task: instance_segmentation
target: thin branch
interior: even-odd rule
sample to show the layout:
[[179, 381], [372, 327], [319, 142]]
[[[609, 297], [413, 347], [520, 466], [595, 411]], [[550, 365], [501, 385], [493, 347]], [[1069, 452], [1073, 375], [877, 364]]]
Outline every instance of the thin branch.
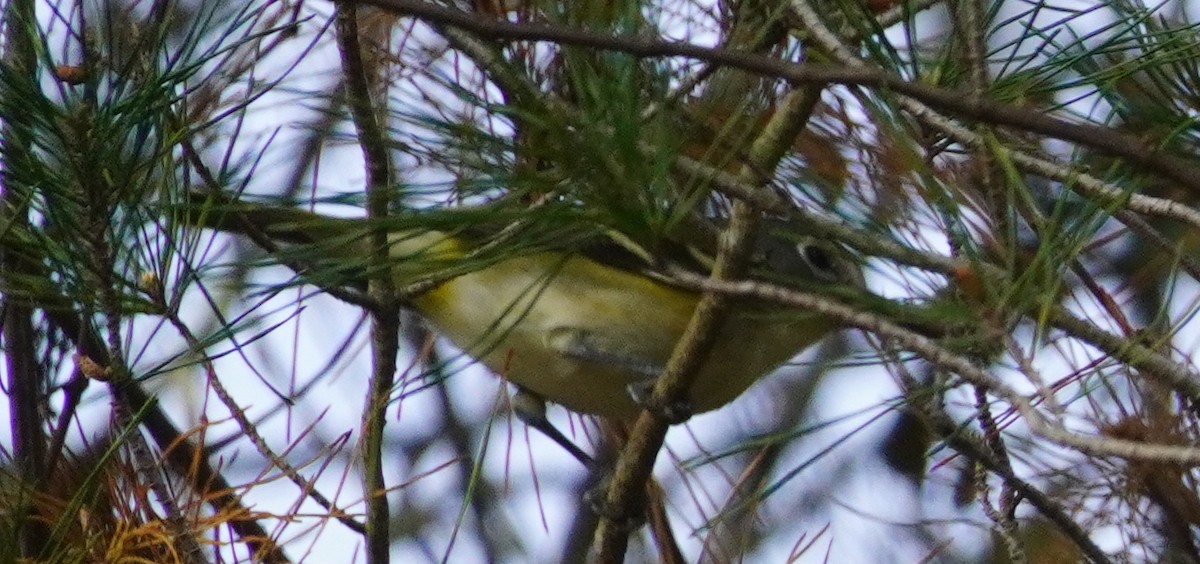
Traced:
[[[1187, 160], [1170, 155], [1134, 136], [1121, 133], [1106, 127], [1069, 121], [1051, 116], [1040, 109], [976, 99], [959, 92], [908, 81], [892, 73], [859, 65], [796, 63], [743, 52], [697, 46], [689, 43], [607, 35], [543, 24], [519, 23], [483, 18], [457, 10], [444, 8], [422, 0], [360, 0], [365, 3], [438, 24], [464, 28], [484, 37], [497, 39], [549, 41], [598, 49], [619, 51], [645, 57], [664, 57], [675, 56], [699, 59], [800, 83], [816, 85], [840, 84], [879, 88], [892, 91], [958, 116], [1071, 142], [1126, 159], [1143, 170], [1177, 182], [1196, 193], [1200, 193], [1200, 169]], [[793, 8], [803, 3], [793, 0]]]
[[[967, 263], [953, 258], [909, 248], [882, 237], [856, 230], [838, 221], [829, 219], [792, 206], [775, 194], [741, 181], [735, 176], [709, 167], [681, 156], [676, 164], [689, 171], [706, 174], [718, 189], [734, 197], [751, 202], [760, 209], [779, 214], [815, 233], [876, 256], [886, 257], [900, 263], [952, 276], [962, 268], [979, 269], [984, 277], [1001, 277], [1006, 275], [999, 267], [981, 262]], [[1200, 398], [1200, 374], [1165, 357], [1161, 353], [1107, 332], [1090, 322], [1077, 318], [1064, 309], [1057, 307], [1049, 318], [1050, 324], [1072, 336], [1080, 339], [1148, 374], [1162, 379], [1191, 398]]]
[[[190, 439], [182, 434], [162, 409], [157, 400], [145, 392], [137, 382], [127, 377], [117, 377], [108, 387], [118, 402], [129, 407], [131, 413], [139, 413], [141, 423], [154, 439], [174, 471], [189, 480], [189, 487], [199, 492], [204, 492], [204, 497], [217, 513], [238, 516], [228, 522], [233, 531], [250, 547], [255, 559], [270, 563], [284, 563], [289, 562], [281, 548], [257, 521], [248, 517], [252, 513], [247, 509], [226, 479], [216, 471]], [[72, 341], [79, 353], [116, 374], [125, 368], [112, 363], [103, 343], [91, 328], [79, 322], [78, 316], [64, 297], [46, 301], [54, 306], [42, 310], [49, 323]]]
[[[125, 438], [120, 444], [126, 448], [130, 458], [130, 463], [138, 481], [136, 488], [146, 488], [153, 492], [157, 502], [162, 508], [166, 529], [171, 540], [172, 550], [178, 554], [183, 564], [201, 564], [205, 562], [204, 553], [196, 537], [195, 527], [185, 517], [167, 481], [167, 477], [162, 471], [160, 460], [153, 453], [143, 434], [137, 432], [121, 433]], [[114, 401], [113, 414], [117, 429], [135, 430], [137, 423], [133, 413], [129, 412], [124, 404]]]
[[[387, 487], [383, 469], [383, 449], [387, 410], [394, 384], [400, 336], [400, 315], [389, 263], [387, 229], [381, 226], [370, 233], [372, 275], [368, 282], [368, 294], [380, 307], [372, 311], [372, 376], [363, 416], [362, 437], [364, 494], [366, 501], [367, 562], [382, 564], [389, 561], [391, 540], [390, 510], [387, 498]], [[392, 197], [392, 170], [386, 137], [380, 115], [372, 98], [372, 72], [365, 65], [359, 37], [356, 7], [351, 3], [338, 4], [336, 16], [336, 35], [342, 61], [343, 78], [347, 94], [346, 99], [357, 133], [366, 168], [367, 180], [366, 193], [368, 219], [383, 219], [388, 216]]]
[[[639, 495], [649, 480], [657, 454], [662, 447], [669, 425], [660, 415], [647, 410], [641, 414], [634, 425], [628, 442], [617, 461], [605, 500], [606, 515], [602, 515], [593, 544], [598, 562], [619, 562], [624, 560], [628, 530], [612, 517], [634, 515], [641, 510]], [[692, 318], [677, 344], [663, 374], [657, 379], [649, 401], [650, 406], [666, 407], [685, 398], [696, 375], [716, 341], [717, 331], [726, 319], [727, 298], [718, 294], [706, 293], [697, 306]], [[765, 182], [784, 154], [784, 150], [803, 129], [820, 95], [815, 89], [802, 88], [790, 93], [751, 147], [749, 161], [739, 176], [751, 182]], [[736, 279], [742, 272], [750, 253], [758, 216], [755, 207], [736, 199], [729, 226], [723, 234], [710, 280]]]
[[1192, 255], [1181, 252], [1180, 248], [1181, 242], [1173, 241], [1153, 226], [1136, 214], [1128, 210], [1120, 210], [1113, 216], [1132, 231], [1163, 252], [1170, 254], [1177, 263], [1179, 268], [1195, 280], [1200, 282], [1200, 263]]
[[[670, 423], [657, 411], [648, 408], [639, 416], [631, 430], [629, 439], [616, 463], [604, 502], [605, 512], [601, 517], [593, 543], [596, 561], [602, 563], [624, 562], [629, 531], [627, 525], [621, 521], [644, 510], [644, 493], [658, 453], [661, 449]], [[648, 403], [653, 408], [664, 409], [684, 399], [694, 380], [716, 341], [718, 328], [723, 324], [726, 316], [727, 299], [722, 294], [706, 293], [697, 306], [666, 367], [656, 381]], [[738, 276], [751, 250], [750, 243], [754, 233], [756, 217], [747, 204], [736, 202], [729, 228], [725, 232], [711, 276], [713, 280]]]
[[1001, 462], [985, 444], [983, 439], [948, 416], [921, 391], [924, 387], [904, 371], [902, 363], [897, 362], [890, 365], [900, 368], [898, 376], [909, 399], [907, 405], [920, 411], [940, 438], [951, 448], [983, 466], [1003, 480], [1004, 484], [1033, 506], [1045, 517], [1059, 528], [1093, 563], [1108, 564], [1112, 560], [1091, 539], [1087, 533], [1062, 509], [1062, 504], [1016, 475], [1009, 464]]
[[[49, 478], [47, 474], [47, 448], [43, 419], [46, 409], [48, 378], [39, 361], [33, 308], [20, 297], [0, 296], [0, 349], [5, 357], [7, 381], [4, 386], [8, 396], [13, 461], [22, 484], [38, 492]], [[17, 184], [11, 176], [15, 168], [13, 161], [36, 152], [33, 138], [6, 117], [0, 135], [0, 185], [4, 191], [0, 195], [0, 225], [4, 231], [28, 229], [30, 225], [29, 188]], [[11, 70], [14, 79], [36, 84], [38, 72], [37, 45], [33, 31], [36, 20], [35, 4], [30, 0], [12, 0], [3, 7], [4, 29], [2, 63]], [[41, 519], [31, 518], [31, 500], [26, 499], [16, 506], [12, 521], [17, 544], [12, 556], [36, 559], [47, 549], [51, 531]], [[36, 271], [36, 265], [20, 253], [0, 251], [0, 284], [16, 287], [21, 279]]]
[[[298, 470], [272, 450], [263, 436], [258, 432], [256, 424], [249, 419], [236, 401], [221, 382], [211, 358], [203, 355], [201, 362], [209, 384], [218, 398], [226, 407], [241, 430], [243, 436], [251, 442], [263, 457], [267, 459], [287, 477], [308, 497], [327, 510], [331, 515], [348, 528], [361, 534], [365, 534], [365, 526], [349, 517], [347, 512], [337, 506], [322, 494], [315, 484], [303, 477]], [[204, 347], [200, 341], [176, 313], [168, 309], [162, 295], [154, 296], [156, 302], [163, 310], [162, 314], [184, 339], [190, 349], [199, 353]]]
[[885, 29], [902, 21], [918, 13], [941, 3], [946, 0], [903, 0], [894, 2], [891, 7], [876, 16], [877, 22], [880, 29]]
[[1158, 378], [1195, 401], [1200, 400], [1200, 375], [1187, 366], [1176, 363], [1155, 350], [1140, 343], [1135, 339], [1126, 339], [1108, 332], [1085, 320], [1078, 318], [1062, 307], [1051, 308], [1048, 319], [1049, 323], [1067, 334], [1091, 345], [1147, 376]]
[[971, 384], [985, 387], [991, 393], [1005, 400], [1023, 417], [1033, 433], [1072, 449], [1095, 456], [1109, 456], [1138, 460], [1168, 461], [1191, 466], [1200, 464], [1200, 448], [1172, 446], [1074, 433], [1049, 420], [1036, 409], [1028, 398], [1000, 380], [976, 366], [970, 360], [943, 347], [931, 339], [907, 329], [882, 317], [839, 303], [820, 295], [754, 281], [730, 281], [714, 280], [674, 267], [667, 274], [682, 286], [701, 291], [726, 293], [735, 296], [754, 297], [773, 301], [825, 315], [847, 326], [859, 328], [890, 339], [935, 365], [956, 374]]
[[[210, 169], [189, 141], [181, 142], [183, 154], [207, 188], [203, 191], [190, 191], [185, 194], [186, 204], [182, 211], [185, 224], [200, 225], [224, 231], [234, 231], [243, 235], [260, 248], [277, 257], [282, 255], [279, 244], [273, 239], [239, 207], [238, 199], [224, 190]], [[298, 261], [283, 257], [280, 262], [323, 292], [343, 302], [360, 307], [368, 311], [372, 311], [380, 307], [361, 291], [305, 276], [310, 268]]]
[[[1174, 201], [1146, 196], [1109, 185], [1092, 176], [1044, 158], [1005, 148], [1006, 156], [1022, 170], [1062, 182], [1064, 186], [1096, 199], [1106, 205], [1122, 205], [1145, 214], [1175, 219], [1200, 228], [1200, 211]], [[938, 108], [935, 101], [894, 89], [908, 96], [899, 98], [899, 104], [920, 120], [967, 147], [985, 149], [991, 148], [983, 137], [939, 114], [925, 104]], [[857, 57], [836, 35], [826, 27], [814, 8], [805, 0], [791, 0], [792, 8], [815, 40], [841, 64], [851, 69], [868, 70], [866, 62]], [[1121, 137], [1130, 147], [1139, 146], [1154, 152], [1154, 148], [1146, 146], [1139, 141], [1106, 128], [1095, 126], [1081, 126], [1093, 129], [1095, 134]], [[1039, 112], [1008, 105], [1009, 109], [1035, 114]], [[1006, 125], [1016, 125], [983, 118], [982, 122]], [[1092, 146], [1084, 139], [1067, 139], [1085, 146]], [[1026, 128], [1026, 131], [1044, 133], [1036, 128]], [[1150, 173], [1156, 172], [1153, 166], [1145, 165]], [[987, 105], [992, 103], [977, 99], [978, 104]], [[1191, 167], [1186, 162], [1178, 161], [1184, 167]], [[1189, 174], [1194, 179], [1195, 170]], [[1135, 162], [1134, 158], [1123, 155]], [[1194, 188], [1194, 184], [1184, 183]]]
[[[1109, 206], [1123, 206], [1143, 214], [1177, 220], [1200, 229], [1200, 210], [1168, 199], [1142, 195], [1106, 183], [1093, 176], [1052, 160], [1005, 148], [1000, 148], [1021, 170], [1061, 182], [1067, 187]], [[569, 113], [565, 103], [545, 93], [540, 94], [512, 71], [495, 51], [478, 40], [452, 27], [443, 27], [444, 34], [454, 47], [466, 53], [506, 89], [524, 93], [528, 99], [544, 104], [560, 113]], [[983, 147], [987, 144], [980, 136], [912, 100], [901, 99], [901, 103], [916, 116], [966, 147]], [[686, 174], [718, 182], [730, 191], [739, 185], [738, 181], [728, 179], [735, 176], [715, 169], [705, 170], [705, 165], [682, 155], [677, 159], [676, 168]], [[773, 198], [756, 188], [738, 192], [736, 196], [755, 203], [761, 210], [778, 212], [791, 207], [781, 198]], [[862, 64], [857, 58], [849, 58], [846, 66], [836, 68], [854, 74], [871, 70], [855, 67]], [[789, 64], [792, 68], [827, 69], [833, 68], [803, 63], [782, 63], [774, 59], [764, 58], [762, 60], [780, 64]], [[835, 46], [825, 46], [841, 57], [847, 56], [848, 50]], [[609, 38], [624, 46], [624, 39], [598, 35], [596, 39]], [[723, 53], [740, 54], [734, 51], [717, 50]], [[813, 80], [814, 84], [823, 84], [822, 80]], [[820, 25], [819, 21], [808, 24]], [[1034, 113], [1026, 109], [1021, 112]]]
[[[745, 182], [735, 175], [680, 154], [673, 164], [673, 169], [682, 175], [708, 182], [728, 196], [752, 203], [759, 210], [789, 218], [796, 224], [870, 254], [894, 259], [904, 264], [951, 275], [964, 265], [956, 259], [905, 247], [885, 238], [868, 234], [837, 221], [797, 208], [784, 197], [760, 186]], [[1175, 201], [1141, 195], [1108, 184], [1090, 175], [1073, 170], [1070, 166], [1011, 150], [1006, 156], [1024, 171], [1061, 182], [1066, 186], [1111, 207], [1123, 205], [1130, 210], [1152, 216], [1175, 219], [1200, 229], [1200, 211]], [[470, 35], [451, 27], [443, 30], [451, 45], [467, 54], [496, 81], [506, 89], [530, 95], [537, 91], [509, 67], [493, 49]], [[945, 133], [966, 146], [983, 145], [983, 140], [971, 131], [944, 120], [935, 123]], [[533, 98], [559, 114], [571, 114], [569, 106], [549, 93]], [[656, 151], [654, 147], [645, 147], [648, 152]], [[1200, 265], [1195, 270], [1200, 275]]]

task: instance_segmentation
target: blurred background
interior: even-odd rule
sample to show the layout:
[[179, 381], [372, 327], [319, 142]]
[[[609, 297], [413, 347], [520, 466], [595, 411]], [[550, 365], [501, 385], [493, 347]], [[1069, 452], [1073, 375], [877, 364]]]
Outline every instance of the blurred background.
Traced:
[[[29, 561], [587, 562], [599, 518], [583, 498], [605, 471], [583, 465], [512, 415], [511, 388], [405, 310], [398, 317], [338, 269], [324, 268], [321, 245], [286, 245], [189, 226], [200, 194], [378, 220], [384, 228], [459, 230], [482, 224], [533, 226], [488, 248], [479, 265], [616, 231], [653, 251], [699, 225], [713, 227], [737, 205], [848, 249], [862, 262], [871, 295], [827, 298], [860, 314], [725, 406], [670, 429], [652, 473], [664, 518], [630, 533], [628, 562], [1200, 562], [1196, 344], [1200, 163], [1197, 154], [1200, 36], [1194, 2], [1027, 0], [681, 0], [264, 1], [6, 0], [0, 58], [0, 275], [4, 432], [0, 438], [0, 559]], [[589, 453], [620, 450], [610, 423], [550, 405], [549, 420]]]

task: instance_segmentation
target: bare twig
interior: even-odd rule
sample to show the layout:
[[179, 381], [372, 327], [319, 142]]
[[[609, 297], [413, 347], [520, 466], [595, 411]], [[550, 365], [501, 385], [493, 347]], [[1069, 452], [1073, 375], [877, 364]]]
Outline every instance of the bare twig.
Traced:
[[[661, 414], [646, 410], [639, 416], [632, 429], [629, 440], [618, 459], [605, 499], [606, 514], [601, 516], [593, 544], [597, 563], [617, 563], [624, 561], [629, 530], [620, 518], [638, 514], [644, 507], [644, 491], [658, 453], [661, 448], [670, 424]], [[653, 407], [665, 408], [685, 397], [695, 377], [716, 340], [717, 330], [725, 319], [726, 299], [718, 294], [709, 293], [700, 301], [686, 330], [679, 340], [663, 373], [657, 379], [648, 404]], [[722, 240], [712, 274], [714, 280], [738, 275], [749, 253], [755, 218], [747, 205], [738, 202], [735, 206], [730, 226]]]
[[[594, 544], [598, 562], [621, 562], [624, 557], [628, 532], [611, 515], [629, 515], [641, 510], [635, 503], [648, 480], [656, 457], [665, 439], [668, 423], [659, 416], [646, 411], [639, 417], [630, 434], [630, 439], [617, 462], [605, 502], [609, 514], [602, 517], [596, 532]], [[650, 406], [667, 406], [685, 397], [694, 377], [715, 341], [717, 330], [725, 320], [726, 299], [710, 293], [701, 300], [663, 373], [656, 382], [650, 401]], [[815, 89], [802, 88], [790, 93], [750, 149], [750, 158], [739, 177], [751, 182], [764, 183], [788, 146], [804, 127], [819, 95]], [[734, 205], [730, 224], [723, 236], [711, 276], [713, 280], [734, 279], [740, 275], [751, 250], [750, 245], [756, 226], [757, 212], [753, 206], [738, 199]]]
[[[227, 408], [241, 430], [241, 434], [251, 442], [263, 457], [267, 459], [295, 484], [308, 497], [329, 511], [331, 515], [348, 528], [361, 534], [365, 534], [365, 526], [349, 517], [347, 512], [337, 506], [322, 494], [315, 484], [303, 477], [298, 470], [272, 450], [263, 436], [258, 432], [256, 424], [248, 419], [244, 411], [220, 381], [215, 366], [210, 358], [204, 357], [201, 362], [209, 383], [218, 398]], [[192, 350], [201, 353], [203, 346], [186, 324], [172, 311], [164, 311], [163, 314], [184, 339]], [[165, 302], [159, 298], [155, 300], [165, 309]]]
[[[363, 434], [361, 440], [363, 455], [364, 494], [366, 501], [367, 562], [382, 564], [389, 561], [391, 534], [386, 482], [383, 471], [383, 449], [386, 415], [394, 383], [400, 335], [399, 329], [400, 317], [389, 262], [387, 228], [379, 227], [370, 233], [372, 253], [368, 258], [373, 274], [368, 282], [368, 294], [380, 307], [372, 312], [372, 377], [363, 416]], [[372, 219], [384, 219], [389, 215], [392, 183], [392, 169], [383, 125], [377, 107], [372, 99], [372, 71], [365, 66], [357, 23], [357, 12], [353, 3], [338, 4], [336, 19], [336, 33], [341, 56], [347, 103], [355, 126], [367, 173], [367, 216]]]
[[1072, 432], [1042, 415], [1025, 396], [1000, 380], [974, 365], [970, 360], [946, 349], [934, 341], [879, 316], [852, 308], [820, 295], [754, 281], [729, 282], [711, 279], [674, 267], [668, 274], [680, 285], [698, 290], [771, 300], [828, 316], [848, 326], [856, 327], [890, 339], [935, 365], [956, 374], [969, 383], [980, 386], [1009, 403], [1024, 419], [1034, 433], [1064, 446], [1095, 456], [1111, 456], [1130, 459], [1168, 461], [1186, 465], [1200, 465], [1200, 449], [1109, 438]]

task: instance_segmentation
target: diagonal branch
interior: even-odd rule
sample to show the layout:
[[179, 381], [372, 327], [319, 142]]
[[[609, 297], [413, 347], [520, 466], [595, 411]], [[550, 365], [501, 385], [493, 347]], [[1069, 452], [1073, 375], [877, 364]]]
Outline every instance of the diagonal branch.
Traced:
[[[606, 515], [602, 516], [593, 541], [597, 562], [623, 562], [629, 532], [612, 515], [636, 515], [642, 510], [639, 496], [650, 477], [657, 454], [661, 450], [669, 425], [662, 417], [647, 410], [640, 415], [616, 464], [605, 500]], [[656, 382], [649, 401], [650, 406], [668, 406], [684, 398], [716, 340], [718, 330], [726, 319], [729, 299], [718, 293], [706, 293], [700, 301], [688, 326], [678, 342], [665, 369]], [[768, 180], [765, 171], [773, 170], [794, 138], [804, 127], [820, 95], [817, 89], [801, 88], [790, 93], [751, 147], [749, 161], [739, 176], [751, 182], [762, 183]], [[735, 279], [743, 274], [751, 249], [758, 215], [756, 207], [736, 199], [729, 227], [723, 234], [710, 280], [717, 281]]]
[[[168, 463], [180, 475], [189, 479], [191, 488], [206, 493], [204, 497], [217, 512], [248, 517], [231, 519], [229, 525], [251, 549], [256, 560], [269, 563], [289, 562], [280, 546], [273, 541], [269, 533], [255, 520], [247, 516], [253, 514], [245, 507], [229, 482], [213, 468], [202, 451], [174, 425], [155, 398], [149, 395], [134, 379], [125, 376], [115, 379], [110, 385], [110, 391], [119, 403], [133, 413], [140, 413], [141, 423], [164, 452]], [[91, 328], [80, 323], [78, 315], [70, 306], [45, 307], [42, 311], [51, 325], [72, 341], [79, 353], [103, 367], [111, 367], [117, 375], [124, 369], [108, 356], [107, 348]], [[59, 298], [58, 303], [67, 304], [67, 300]]]
[[1076, 433], [1046, 418], [1025, 395], [977, 366], [970, 360], [945, 348], [933, 340], [905, 328], [885, 318], [859, 310], [818, 294], [785, 288], [755, 281], [723, 281], [700, 276], [679, 268], [673, 268], [669, 273], [678, 285], [708, 292], [720, 292], [735, 296], [755, 297], [806, 309], [833, 318], [847, 326], [859, 328], [892, 340], [933, 364], [956, 374], [969, 383], [987, 388], [989, 392], [1006, 401], [1023, 417], [1033, 433], [1072, 449], [1094, 456], [1110, 456], [1134, 460], [1166, 461], [1189, 466], [1200, 466], [1200, 448], [1159, 444]]

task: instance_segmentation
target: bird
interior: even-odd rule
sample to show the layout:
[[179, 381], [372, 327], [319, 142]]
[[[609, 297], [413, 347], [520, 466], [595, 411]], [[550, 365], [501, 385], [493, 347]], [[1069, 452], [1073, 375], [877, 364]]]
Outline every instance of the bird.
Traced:
[[[273, 248], [267, 250], [309, 260], [309, 274], [320, 272], [324, 280], [364, 286], [370, 274], [370, 233], [381, 228], [388, 232], [389, 272], [397, 288], [425, 282], [421, 290], [408, 298], [408, 305], [451, 343], [535, 400], [546, 400], [581, 414], [628, 419], [644, 408], [632, 390], [651, 384], [664, 368], [700, 300], [702, 293], [673, 284], [661, 266], [667, 263], [708, 273], [712, 258], [686, 245], [659, 245], [669, 251], [659, 256], [618, 233], [602, 230], [584, 243], [565, 237], [559, 249], [555, 242], [486, 259], [481, 251], [503, 236], [469, 229], [422, 229], [358, 218], [333, 217], [282, 205], [252, 202], [229, 196], [194, 195], [186, 206], [183, 221], [191, 226], [247, 235]], [[841, 326], [838, 322], [822, 314], [757, 298], [735, 298], [710, 350], [684, 401], [690, 413], [702, 413], [727, 405], [762, 377]], [[851, 252], [833, 242], [792, 234], [783, 220], [769, 220], [756, 238], [750, 258], [750, 275], [786, 286], [831, 289], [865, 289], [861, 264]]]

